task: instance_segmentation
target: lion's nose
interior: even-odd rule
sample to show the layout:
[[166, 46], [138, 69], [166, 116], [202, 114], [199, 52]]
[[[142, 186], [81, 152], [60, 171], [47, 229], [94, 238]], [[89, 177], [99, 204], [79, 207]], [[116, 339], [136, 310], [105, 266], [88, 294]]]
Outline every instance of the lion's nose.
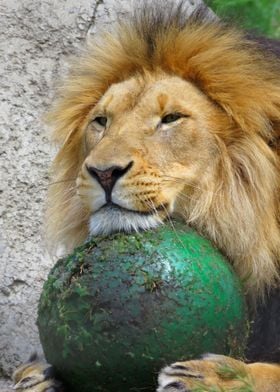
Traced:
[[104, 190], [106, 195], [106, 201], [109, 202], [111, 201], [111, 195], [113, 188], [115, 184], [118, 180], [120, 178], [124, 175], [129, 171], [133, 164], [133, 160], [129, 164], [124, 167], [115, 165], [108, 168], [104, 170], [105, 169], [102, 170], [96, 167], [91, 166], [87, 166], [87, 169], [90, 174], [101, 186]]

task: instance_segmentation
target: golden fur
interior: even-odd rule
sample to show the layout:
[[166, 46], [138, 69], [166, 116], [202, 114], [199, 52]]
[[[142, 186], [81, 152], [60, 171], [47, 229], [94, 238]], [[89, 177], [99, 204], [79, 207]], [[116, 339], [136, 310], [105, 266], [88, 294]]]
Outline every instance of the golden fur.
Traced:
[[[154, 9], [118, 24], [113, 32], [105, 32], [91, 42], [75, 63], [61, 91], [61, 96], [49, 116], [54, 129], [53, 140], [60, 146], [52, 168], [53, 180], [49, 193], [47, 219], [48, 237], [52, 247], [62, 242], [68, 251], [85, 240], [89, 233], [89, 219], [95, 211], [91, 204], [99, 186], [86, 170], [86, 163], [104, 168], [114, 165], [126, 165], [133, 160], [133, 166], [120, 182], [123, 187], [119, 192], [137, 195], [127, 203], [133, 210], [151, 212], [152, 208], [158, 208], [159, 222], [168, 214], [178, 214], [200, 232], [212, 240], [229, 258], [248, 289], [253, 295], [262, 294], [277, 283], [280, 257], [279, 208], [279, 165], [280, 107], [280, 80], [279, 61], [268, 52], [264, 54], [257, 44], [246, 38], [245, 34], [218, 21], [195, 17], [184, 23], [179, 15], [183, 10], [178, 8], [165, 12]], [[184, 113], [185, 117], [170, 128], [163, 127], [156, 133], [160, 117], [175, 111]], [[95, 116], [109, 113], [111, 124], [105, 135], [92, 123]], [[167, 182], [166, 171], [170, 177]]]

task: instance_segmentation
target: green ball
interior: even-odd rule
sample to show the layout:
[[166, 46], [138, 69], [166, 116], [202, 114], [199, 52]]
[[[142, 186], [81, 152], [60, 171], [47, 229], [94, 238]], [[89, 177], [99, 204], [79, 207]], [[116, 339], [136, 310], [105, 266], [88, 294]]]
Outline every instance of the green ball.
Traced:
[[176, 227], [168, 224], [153, 231], [129, 234], [115, 234], [108, 237], [95, 238], [77, 249], [69, 256], [59, 260], [50, 273], [44, 286], [39, 305], [38, 322], [40, 337], [47, 360], [55, 366], [71, 392], [95, 392], [154, 391], [158, 372], [161, 367], [174, 361], [191, 359], [205, 352], [240, 355], [246, 343], [246, 311], [241, 285], [228, 262], [211, 243], [183, 224], [176, 223]]

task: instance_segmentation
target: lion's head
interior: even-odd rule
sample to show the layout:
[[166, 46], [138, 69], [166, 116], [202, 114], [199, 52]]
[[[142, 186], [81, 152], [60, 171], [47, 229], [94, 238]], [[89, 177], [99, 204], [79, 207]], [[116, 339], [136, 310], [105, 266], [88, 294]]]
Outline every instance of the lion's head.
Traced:
[[51, 243], [62, 242], [70, 249], [84, 240], [87, 236], [123, 230], [127, 231], [153, 228], [173, 215], [179, 216], [213, 241], [229, 258], [251, 291], [263, 293], [264, 289], [273, 285], [277, 281], [280, 256], [279, 207], [279, 156], [276, 151], [279, 137], [280, 105], [280, 82], [279, 61], [268, 52], [264, 55], [256, 43], [247, 39], [243, 34], [218, 22], [200, 17], [185, 18], [182, 5], [165, 11], [152, 5], [149, 10], [139, 11], [130, 21], [122, 21], [112, 33], [105, 33], [91, 44], [80, 60], [75, 63], [62, 91], [62, 95], [50, 115], [55, 127], [54, 138], [61, 146], [53, 165], [53, 182], [49, 191], [48, 229]]

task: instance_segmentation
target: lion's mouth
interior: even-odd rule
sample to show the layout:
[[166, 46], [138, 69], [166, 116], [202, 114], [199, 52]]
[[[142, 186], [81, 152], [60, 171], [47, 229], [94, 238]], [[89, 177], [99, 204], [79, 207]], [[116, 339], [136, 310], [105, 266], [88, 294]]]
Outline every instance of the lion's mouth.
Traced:
[[117, 204], [109, 202], [105, 204], [97, 211], [92, 214], [89, 224], [90, 235], [106, 235], [118, 232], [134, 232], [151, 229], [156, 227], [163, 223], [166, 215], [162, 212], [166, 209], [163, 205], [160, 210], [140, 211], [125, 208]]
[[162, 211], [167, 211], [167, 206], [163, 205], [147, 211], [143, 211], [131, 209], [127, 208], [113, 202], [108, 202], [110, 203], [106, 203], [102, 206], [100, 208], [97, 212], [101, 210], [107, 210], [110, 212], [118, 211], [119, 212], [123, 212], [124, 214], [128, 213], [132, 213], [141, 215], [146, 216], [153, 215]]

